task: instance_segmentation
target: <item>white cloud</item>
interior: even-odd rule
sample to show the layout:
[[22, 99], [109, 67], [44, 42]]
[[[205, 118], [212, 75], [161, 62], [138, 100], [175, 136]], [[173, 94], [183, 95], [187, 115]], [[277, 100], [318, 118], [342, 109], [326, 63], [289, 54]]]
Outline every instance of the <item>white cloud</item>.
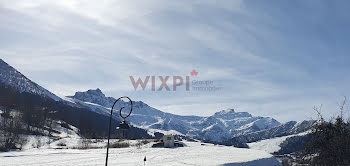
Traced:
[[[170, 112], [203, 112], [209, 114], [231, 106], [242, 107], [242, 111], [254, 112], [260, 108], [267, 115], [274, 116], [276, 112], [281, 112], [278, 116], [282, 119], [290, 116], [281, 114], [295, 109], [306, 111], [316, 102], [306, 102], [318, 100], [321, 104], [325, 99], [313, 99], [311, 94], [318, 95], [317, 91], [323, 95], [331, 95], [344, 89], [338, 89], [334, 93], [327, 85], [312, 79], [309, 73], [297, 64], [281, 61], [279, 57], [294, 54], [298, 49], [286, 45], [286, 35], [275, 29], [282, 28], [278, 24], [282, 19], [267, 12], [255, 12], [248, 2], [239, 0], [229, 1], [210, 0], [186, 1], [123, 1], [103, 0], [99, 1], [65, 0], [54, 1], [44, 0], [2, 0], [0, 4], [0, 32], [4, 37], [0, 39], [0, 56], [9, 63], [33, 80], [59, 95], [72, 95], [75, 91], [98, 87], [115, 97], [126, 94], [160, 108]], [[209, 93], [181, 92], [160, 93], [148, 92], [134, 92], [128, 76], [142, 77], [149, 75], [188, 75], [193, 68], [199, 72], [198, 78], [221, 81], [223, 90], [214, 94]], [[301, 106], [297, 108], [284, 108], [279, 106], [285, 102], [280, 99], [292, 98], [293, 104]], [[278, 58], [273, 54], [275, 50], [283, 52]], [[311, 93], [305, 99], [303, 93]], [[276, 106], [274, 113], [268, 110]]]

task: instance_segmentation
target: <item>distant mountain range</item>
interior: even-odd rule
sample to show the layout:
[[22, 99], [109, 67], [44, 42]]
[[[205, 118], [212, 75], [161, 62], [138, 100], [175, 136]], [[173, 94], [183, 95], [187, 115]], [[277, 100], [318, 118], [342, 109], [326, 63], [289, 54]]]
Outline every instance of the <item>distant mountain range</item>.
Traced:
[[[148, 105], [141, 101], [135, 101], [132, 115], [127, 119], [133, 126], [147, 130], [149, 134], [154, 134], [154, 132], [171, 132], [176, 134], [188, 136], [205, 141], [231, 145], [253, 141], [302, 132], [310, 129], [312, 122], [307, 121], [298, 123], [293, 121], [282, 124], [273, 118], [254, 116], [246, 112], [237, 112], [233, 109], [224, 110], [217, 112], [211, 116], [206, 117], [196, 116], [184, 116], [163, 112]], [[51, 99], [62, 105], [69, 107], [80, 109], [81, 114], [84, 114], [85, 118], [90, 119], [91, 123], [97, 124], [100, 123], [93, 120], [96, 116], [104, 119], [108, 119], [111, 107], [116, 99], [112, 97], [106, 97], [100, 89], [93, 90], [89, 90], [85, 92], [76, 92], [74, 96], [69, 96], [61, 98], [50, 92], [27, 78], [15, 69], [0, 59], [0, 83], [13, 88], [22, 93], [28, 93]], [[117, 112], [122, 105], [129, 111], [130, 103], [121, 101], [116, 107]], [[121, 120], [118, 113], [115, 113], [114, 119], [116, 124]], [[79, 123], [73, 118], [68, 119], [77, 124]], [[74, 113], [65, 111], [65, 114], [72, 114]], [[80, 116], [75, 111], [74, 116]], [[100, 122], [104, 124], [107, 122]]]
[[[300, 122], [292, 121], [282, 124], [273, 118], [267, 117], [261, 117], [253, 116], [246, 112], [237, 112], [233, 109], [229, 109], [220, 111], [211, 116], [206, 117], [194, 116], [182, 116], [163, 112], [148, 105], [141, 101], [136, 101], [134, 104], [134, 110], [132, 115], [128, 120], [135, 126], [149, 130], [154, 129], [159, 132], [169, 131], [176, 131], [176, 133], [188, 136], [205, 141], [230, 145], [234, 145], [238, 143], [243, 143], [252, 142], [265, 139], [300, 133], [310, 129], [314, 122], [312, 121], [304, 121]], [[114, 98], [105, 96], [99, 88], [95, 90], [89, 90], [85, 92], [76, 92], [74, 96], [68, 96], [64, 99], [94, 111], [98, 113], [108, 115], [110, 108], [115, 100]], [[117, 108], [123, 106], [129, 109], [129, 103], [120, 102]]]
[[[182, 116], [163, 112], [148, 105], [141, 101], [134, 102], [133, 113], [128, 119], [132, 124], [138, 127], [146, 129], [157, 129], [165, 131], [170, 130], [176, 131], [180, 134], [194, 137], [195, 138], [208, 141], [221, 142], [226, 140], [231, 137], [263, 130], [272, 128], [281, 124], [278, 121], [272, 118], [266, 117], [256, 117], [246, 112], [237, 112], [233, 109], [222, 110], [209, 117], [191, 116]], [[98, 113], [105, 114], [107, 115], [113, 103], [116, 99], [104, 95], [100, 89], [90, 90], [84, 92], [76, 92], [74, 96], [69, 96], [64, 99], [66, 100], [92, 110]], [[118, 109], [122, 105], [129, 109], [129, 103], [120, 102]]]
[[288, 122], [272, 128], [255, 132], [253, 132], [237, 136], [234, 136], [231, 138], [222, 143], [226, 145], [238, 145], [243, 143], [247, 143], [254, 142], [261, 140], [290, 135], [294, 135], [300, 133], [310, 130], [313, 125], [314, 125], [316, 121], [310, 120], [308, 121], [306, 120], [298, 122], [294, 121], [290, 121]]

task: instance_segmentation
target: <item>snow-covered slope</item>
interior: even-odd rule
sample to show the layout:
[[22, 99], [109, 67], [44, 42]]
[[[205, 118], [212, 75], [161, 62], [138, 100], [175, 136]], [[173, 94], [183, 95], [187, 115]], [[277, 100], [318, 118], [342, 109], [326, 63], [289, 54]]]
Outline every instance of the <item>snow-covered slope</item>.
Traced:
[[280, 144], [284, 142], [287, 138], [298, 136], [302, 136], [307, 134], [311, 132], [310, 131], [306, 131], [301, 133], [295, 134], [279, 137], [277, 137], [269, 139], [261, 140], [256, 142], [248, 143], [248, 145], [250, 149], [263, 150], [269, 153], [273, 153], [278, 151], [281, 149]]
[[308, 121], [306, 120], [298, 122], [294, 121], [290, 121], [275, 127], [259, 131], [249, 133], [232, 137], [225, 142], [225, 144], [230, 145], [238, 145], [236, 144], [255, 142], [261, 140], [291, 135], [301, 133], [310, 130], [315, 123], [315, 121], [310, 120]]
[[199, 121], [192, 124], [197, 127], [200, 131], [197, 137], [209, 141], [213, 141], [220, 142], [230, 137], [249, 133], [271, 128], [272, 128], [281, 124], [273, 118], [265, 117], [255, 117], [250, 114], [246, 112], [235, 112], [234, 109], [228, 109], [216, 113], [212, 116], [206, 117]]
[[[264, 130], [278, 126], [280, 123], [273, 118], [265, 117], [255, 117], [246, 112], [235, 112], [234, 109], [229, 109], [218, 112], [213, 115], [208, 117], [192, 116], [182, 116], [163, 112], [148, 105], [140, 101], [135, 101], [132, 115], [127, 120], [136, 126], [148, 129], [155, 129], [167, 131], [168, 130], [174, 130], [184, 135], [188, 135], [203, 140], [214, 142], [221, 142], [233, 136]], [[76, 92], [74, 96], [69, 96], [65, 99], [80, 106], [88, 108], [98, 113], [108, 115], [109, 111], [115, 100], [114, 98], [105, 96], [99, 88], [95, 90], [89, 90], [85, 92]], [[122, 106], [126, 107], [125, 111], [129, 110], [129, 103], [120, 101], [114, 110], [118, 111]], [[115, 113], [117, 119], [118, 118], [117, 113]]]
[[48, 97], [57, 101], [61, 101], [61, 99], [57, 96], [42, 87], [37, 84], [33, 82], [18, 71], [9, 65], [1, 59], [0, 60], [0, 83], [2, 83], [8, 86], [10, 86], [16, 89], [20, 92], [26, 92], [39, 95], [44, 97]]
[[[47, 136], [37, 135], [26, 135], [27, 140], [28, 142], [24, 145], [22, 150], [29, 150], [35, 148], [45, 149], [50, 148], [61, 148], [63, 147], [58, 145], [63, 142], [66, 146], [64, 147], [73, 147], [77, 146], [77, 143], [80, 142], [82, 137], [79, 134], [79, 129], [73, 126], [68, 124], [63, 125], [61, 124], [65, 122], [59, 121], [54, 122], [57, 124], [52, 130], [56, 132], [52, 132], [51, 137]], [[47, 135], [49, 131], [45, 130], [45, 132]], [[62, 127], [65, 126], [67, 127]]]

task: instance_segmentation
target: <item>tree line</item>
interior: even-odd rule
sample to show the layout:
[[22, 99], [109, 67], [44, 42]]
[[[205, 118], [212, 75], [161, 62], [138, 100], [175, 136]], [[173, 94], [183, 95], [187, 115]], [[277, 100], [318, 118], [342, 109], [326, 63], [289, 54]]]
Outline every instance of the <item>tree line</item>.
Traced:
[[[290, 159], [283, 160], [282, 164], [285, 166], [297, 165], [318, 166], [350, 166], [350, 119], [345, 116], [346, 113], [350, 113], [346, 109], [346, 98], [345, 96], [343, 102], [340, 104], [338, 112], [336, 116], [326, 121], [322, 113], [322, 105], [318, 107], [313, 107], [318, 116], [317, 122], [312, 128], [311, 132], [304, 136], [291, 137], [286, 141], [283, 149], [293, 153], [288, 153], [295, 156], [294, 158]], [[293, 151], [293, 148], [299, 149], [297, 151]]]

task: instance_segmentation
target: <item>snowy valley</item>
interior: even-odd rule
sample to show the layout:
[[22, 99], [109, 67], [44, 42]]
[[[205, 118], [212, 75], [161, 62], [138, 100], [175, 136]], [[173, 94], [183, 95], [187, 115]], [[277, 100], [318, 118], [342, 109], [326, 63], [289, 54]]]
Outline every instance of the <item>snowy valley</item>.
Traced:
[[[210, 166], [215, 165], [236, 165], [253, 166], [257, 165], [262, 166], [281, 166], [280, 162], [272, 155], [260, 150], [245, 149], [204, 143], [183, 140], [185, 147], [177, 148], [152, 148], [153, 140], [142, 140], [146, 142], [140, 144], [140, 140], [124, 140], [112, 139], [110, 144], [125, 144], [129, 146], [121, 148], [111, 148], [109, 155], [109, 165], [141, 166], [142, 164], [156, 166], [167, 165], [171, 166], [188, 165]], [[80, 137], [74, 127], [70, 126], [74, 130], [61, 128], [60, 139], [52, 142], [48, 137], [44, 137], [30, 136], [29, 142], [25, 145], [23, 151], [13, 151], [0, 153], [0, 165], [13, 166], [29, 165], [42, 166], [92, 166], [103, 165], [105, 161], [106, 149], [105, 150], [106, 139], [84, 139]], [[37, 146], [39, 141], [42, 146]], [[144, 156], [147, 160], [144, 164]], [[89, 143], [85, 145], [84, 141]]]
[[[112, 143], [128, 143], [126, 147], [111, 148], [110, 163], [120, 165], [142, 165], [144, 155], [148, 158], [147, 165], [244, 165], [258, 165], [265, 166], [280, 165], [280, 163], [272, 154], [279, 150], [281, 145], [287, 138], [305, 134], [313, 125], [312, 121], [297, 122], [293, 121], [282, 124], [273, 118], [254, 116], [246, 112], [238, 112], [232, 108], [220, 111], [208, 117], [194, 116], [184, 116], [167, 113], [152, 107], [141, 101], [134, 101], [132, 114], [127, 120], [132, 126], [126, 138], [121, 139], [120, 132], [113, 130], [112, 135]], [[27, 78], [15, 69], [0, 59], [0, 82], [2, 99], [14, 95], [16, 100], [23, 101], [34, 100], [28, 104], [34, 109], [39, 106], [43, 108], [41, 111], [46, 117], [45, 110], [51, 110], [48, 119], [44, 119], [41, 127], [36, 123], [27, 124], [20, 121], [19, 131], [24, 131], [20, 135], [28, 140], [21, 146], [22, 151], [13, 149], [8, 152], [0, 152], [0, 165], [100, 165], [104, 163], [104, 159], [106, 143], [106, 128], [111, 107], [116, 99], [112, 97], [106, 97], [100, 89], [90, 90], [83, 92], [77, 92], [72, 96], [60, 98]], [[184, 145], [184, 147], [172, 148], [151, 148], [164, 134], [171, 134]], [[9, 105], [3, 99], [1, 110], [13, 111], [7, 116], [22, 114], [20, 104]], [[122, 119], [115, 113], [112, 126], [117, 126]], [[129, 109], [129, 102], [119, 102], [116, 108], [125, 107]], [[148, 140], [140, 146], [141, 140]], [[1, 111], [3, 117], [6, 111]], [[57, 125], [52, 127], [52, 121]]]

